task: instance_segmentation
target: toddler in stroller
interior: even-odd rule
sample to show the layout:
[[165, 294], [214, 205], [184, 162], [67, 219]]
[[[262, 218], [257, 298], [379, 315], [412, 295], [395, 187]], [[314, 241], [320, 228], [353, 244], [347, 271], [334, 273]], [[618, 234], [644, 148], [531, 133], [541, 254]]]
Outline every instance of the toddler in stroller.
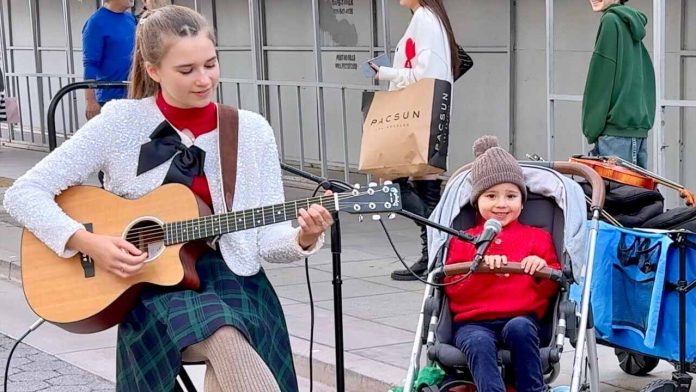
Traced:
[[[567, 300], [567, 284], [576, 279], [572, 274], [583, 269], [587, 252], [588, 236], [584, 213], [584, 194], [577, 183], [553, 170], [562, 166], [567, 174], [590, 175], [573, 164], [559, 163], [519, 165], [509, 153], [498, 147], [493, 139], [486, 138], [477, 142], [475, 150], [485, 151], [477, 161], [454, 174], [449, 181], [441, 202], [430, 217], [433, 221], [456, 230], [467, 230], [474, 238], [482, 229], [482, 222], [489, 218], [497, 219], [506, 227], [494, 240], [485, 254], [507, 257], [488, 257], [474, 275], [462, 279], [462, 275], [444, 279], [451, 283], [462, 281], [444, 288], [428, 286], [425, 290], [425, 297], [403, 391], [447, 391], [455, 385], [478, 383], [478, 391], [505, 390], [502, 372], [506, 381], [521, 390], [543, 390], [558, 375], [560, 354], [566, 333], [572, 338], [577, 323], [574, 305]], [[460, 261], [474, 260], [475, 249], [473, 245], [457, 240], [451, 240], [448, 233], [429, 229], [430, 254], [429, 279], [437, 287], [444, 273], [449, 275], [458, 267], [468, 264]], [[420, 383], [423, 372], [419, 373], [420, 353], [424, 344], [427, 348], [428, 364], [424, 371], [433, 367], [443, 369], [448, 380], [459, 379], [458, 383], [445, 382], [448, 387]], [[477, 173], [481, 157], [490, 156], [504, 156], [504, 162], [489, 163], [486, 173]], [[501, 205], [516, 204], [516, 208], [490, 207], [499, 196]], [[527, 275], [504, 275], [503, 271], [520, 272]], [[545, 276], [558, 282], [533, 278], [530, 273], [537, 277]], [[509, 376], [514, 373], [523, 374], [515, 380]], [[460, 268], [458, 273], [466, 273], [468, 269]]]
[[[550, 301], [558, 292], [558, 284], [550, 280], [536, 278], [531, 275], [547, 266], [558, 271], [560, 267], [551, 235], [542, 229], [520, 223], [518, 219], [528, 195], [521, 167], [512, 155], [498, 146], [495, 137], [485, 136], [475, 141], [474, 152], [476, 157], [471, 170], [473, 188], [470, 197], [470, 204], [477, 209], [477, 224], [465, 232], [478, 237], [483, 230], [484, 222], [491, 218], [499, 221], [503, 228], [485, 252], [483, 268], [498, 269], [509, 263], [519, 263], [525, 274], [474, 274], [463, 279], [459, 276], [445, 277], [445, 283], [461, 282], [444, 287], [453, 321], [453, 343], [463, 352], [478, 391], [504, 392], [506, 388], [498, 366], [498, 347], [508, 348], [510, 353], [516, 389], [521, 392], [539, 392], [545, 389], [540, 348], [540, 323], [547, 311]], [[477, 253], [474, 245], [456, 238], [450, 242], [445, 265], [472, 261]]]

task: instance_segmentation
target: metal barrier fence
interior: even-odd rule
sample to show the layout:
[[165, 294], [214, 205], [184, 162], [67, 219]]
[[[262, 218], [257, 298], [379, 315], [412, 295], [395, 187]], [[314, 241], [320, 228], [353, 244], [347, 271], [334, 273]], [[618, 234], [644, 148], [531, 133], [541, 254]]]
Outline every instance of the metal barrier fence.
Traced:
[[[30, 73], [26, 74], [8, 73], [5, 79], [5, 96], [10, 97], [15, 97], [18, 103], [20, 119], [19, 123], [7, 124], [5, 128], [0, 128], [0, 140], [5, 140], [10, 144], [33, 149], [47, 149], [47, 136], [44, 113], [52, 94], [79, 78], [73, 75], [57, 74], [38, 74]], [[77, 118], [76, 105], [68, 104], [63, 100], [60, 107], [61, 120], [63, 136], [67, 137], [67, 129], [77, 129]]]
[[[357, 170], [356, 156], [359, 143], [351, 142], [349, 135], [359, 135], [362, 115], [358, 107], [362, 92], [380, 90], [379, 86], [342, 84], [317, 82], [288, 82], [222, 78], [217, 93], [218, 101], [261, 113], [273, 126], [281, 160], [295, 165], [304, 170], [313, 170], [325, 177], [330, 173], [347, 181]], [[0, 129], [0, 139], [10, 145], [32, 149], [47, 150], [67, 139], [85, 123], [83, 94], [77, 94], [76, 89], [104, 87], [104, 82], [83, 81], [78, 75], [59, 74], [7, 73], [6, 78], [6, 95], [18, 98], [21, 122]], [[49, 104], [59, 91], [74, 84], [81, 86], [65, 92], [68, 98], [54, 101], [55, 119], [51, 119], [56, 139], [51, 143], [46, 122]], [[126, 82], [112, 82], [107, 84], [123, 86]], [[324, 100], [335, 104], [326, 105]]]

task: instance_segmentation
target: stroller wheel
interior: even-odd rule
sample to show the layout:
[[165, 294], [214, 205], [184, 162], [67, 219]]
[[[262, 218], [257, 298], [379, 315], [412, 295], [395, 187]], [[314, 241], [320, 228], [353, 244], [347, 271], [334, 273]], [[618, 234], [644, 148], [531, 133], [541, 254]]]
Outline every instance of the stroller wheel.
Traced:
[[619, 364], [621, 368], [625, 373], [636, 376], [642, 376], [646, 375], [656, 367], [659, 363], [659, 359], [652, 357], [626, 351], [619, 349], [615, 349], [615, 353], [619, 361]]
[[680, 389], [677, 383], [671, 380], [662, 379], [658, 379], [650, 383], [641, 389], [641, 392], [676, 392]]

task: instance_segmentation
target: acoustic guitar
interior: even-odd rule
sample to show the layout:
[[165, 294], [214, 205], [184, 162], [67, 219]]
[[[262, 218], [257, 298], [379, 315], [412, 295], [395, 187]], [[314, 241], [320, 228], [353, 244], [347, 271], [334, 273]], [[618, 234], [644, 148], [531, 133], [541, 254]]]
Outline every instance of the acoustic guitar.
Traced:
[[94, 186], [77, 186], [70, 188], [55, 198], [56, 202], [70, 217], [83, 224], [87, 230], [98, 234], [122, 237], [149, 254], [142, 272], [128, 278], [121, 278], [96, 265], [88, 256], [80, 254], [68, 259], [60, 257], [27, 230], [23, 231], [21, 243], [21, 264], [23, 288], [30, 306], [37, 315], [71, 332], [90, 333], [106, 329], [120, 322], [138, 301], [141, 290], [148, 285], [152, 285], [180, 289], [198, 289], [200, 282], [195, 270], [195, 262], [207, 247], [205, 240], [221, 235], [295, 219], [300, 208], [306, 208], [312, 204], [320, 204], [332, 212], [339, 211], [362, 214], [371, 214], [400, 211], [401, 207], [400, 192], [397, 184], [376, 185], [347, 192], [211, 216], [210, 210], [188, 187], [178, 184], [166, 184], [137, 200], [127, 200]]

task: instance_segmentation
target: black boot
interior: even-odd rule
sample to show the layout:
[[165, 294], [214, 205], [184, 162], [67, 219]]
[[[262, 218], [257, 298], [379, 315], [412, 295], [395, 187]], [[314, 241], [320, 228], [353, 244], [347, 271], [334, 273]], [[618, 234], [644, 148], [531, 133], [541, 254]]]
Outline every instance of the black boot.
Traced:
[[[414, 264], [410, 266], [411, 271], [423, 279], [427, 276], [428, 256], [427, 233], [425, 226], [420, 225], [421, 235], [422, 254], [419, 260], [417, 260]], [[403, 269], [405, 270], [396, 270], [391, 273], [391, 279], [399, 281], [408, 281], [417, 280], [410, 271]]]

